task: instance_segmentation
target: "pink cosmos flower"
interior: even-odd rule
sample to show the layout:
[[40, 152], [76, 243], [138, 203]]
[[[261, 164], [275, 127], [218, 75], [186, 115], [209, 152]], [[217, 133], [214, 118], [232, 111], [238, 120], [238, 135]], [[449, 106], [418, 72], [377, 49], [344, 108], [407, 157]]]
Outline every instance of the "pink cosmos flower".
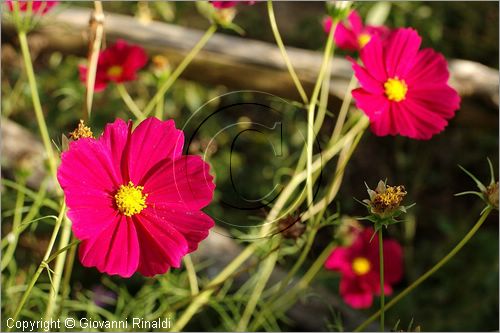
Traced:
[[230, 8], [235, 6], [239, 4], [243, 4], [252, 5], [256, 2], [254, 1], [209, 1], [215, 8], [220, 9]]
[[[389, 28], [382, 26], [372, 26], [370, 25], [364, 26], [360, 16], [356, 10], [352, 10], [348, 17], [349, 26], [341, 22], [338, 24], [334, 33], [334, 39], [337, 46], [342, 49], [354, 51], [359, 51], [371, 40], [372, 36], [376, 35], [384, 39], [388, 36], [390, 32]], [[332, 26], [332, 18], [328, 17], [323, 20], [323, 26], [326, 33], [329, 34]]]
[[369, 118], [373, 132], [378, 136], [393, 135], [400, 135], [416, 139], [429, 139], [434, 135], [444, 130], [448, 123], [448, 119], [452, 118], [460, 105], [460, 98], [455, 90], [447, 84], [449, 73], [446, 60], [443, 55], [431, 49], [419, 50], [421, 39], [415, 30], [408, 28], [402, 28], [393, 32], [386, 42], [382, 43], [381, 37], [375, 35], [370, 42], [360, 52], [360, 57], [363, 63], [364, 67], [351, 60], [355, 74], [360, 83], [361, 87], [352, 91], [357, 107], [364, 111]]
[[[340, 294], [346, 303], [352, 307], [358, 309], [367, 308], [372, 305], [374, 294], [380, 295], [380, 279], [378, 239], [376, 236], [371, 239], [374, 232], [373, 228], [367, 228], [357, 233], [352, 244], [346, 247], [338, 247], [334, 249], [325, 263], [325, 268], [341, 272], [340, 290]], [[392, 292], [391, 285], [398, 282], [402, 278], [403, 272], [403, 258], [401, 246], [394, 240], [383, 240], [384, 262], [384, 294], [389, 296]]]
[[[47, 12], [53, 7], [58, 4], [59, 1], [51, 0], [44, 1], [40, 1], [34, 0], [36, 1], [19, 0], [18, 3], [20, 11], [25, 12], [29, 10], [30, 6], [33, 13], [45, 14]], [[15, 7], [15, 1], [11, 0], [7, 0], [7, 4], [10, 11], [14, 11]]]
[[[147, 55], [143, 48], [137, 45], [132, 45], [123, 40], [119, 39], [114, 44], [100, 52], [98, 61], [95, 84], [95, 91], [100, 91], [104, 90], [109, 82], [121, 83], [123, 82], [135, 80], [137, 71], [144, 67], [148, 60]], [[80, 79], [85, 85], [87, 77], [87, 66], [80, 66]]]
[[131, 122], [127, 123], [120, 119], [107, 126], [99, 139], [84, 138], [71, 142], [68, 150], [62, 154], [58, 175], [59, 183], [64, 191], [69, 217], [75, 237], [81, 240], [79, 251], [80, 260], [85, 267], [95, 267], [101, 272], [128, 278], [137, 271], [146, 276], [165, 273], [170, 267], [180, 268], [182, 257], [198, 248], [198, 243], [207, 237], [209, 230], [214, 224], [213, 220], [200, 210], [211, 202], [215, 186], [209, 173], [209, 166], [198, 156], [182, 155], [184, 136], [182, 131], [175, 128], [174, 120], [162, 121], [155, 118], [147, 118], [133, 131]]

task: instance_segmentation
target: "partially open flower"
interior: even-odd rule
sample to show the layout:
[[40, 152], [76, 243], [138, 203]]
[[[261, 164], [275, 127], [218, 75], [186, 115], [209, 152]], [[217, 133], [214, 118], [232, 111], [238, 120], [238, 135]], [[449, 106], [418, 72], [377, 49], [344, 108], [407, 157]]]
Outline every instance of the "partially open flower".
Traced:
[[490, 205], [498, 209], [499, 205], [499, 183], [497, 182], [490, 185], [486, 188], [485, 195]]
[[490, 181], [488, 186], [484, 184], [476, 177], [472, 173], [468, 171], [463, 167], [459, 166], [466, 174], [474, 180], [479, 190], [480, 191], [467, 191], [460, 193], [456, 194], [456, 196], [468, 194], [472, 194], [477, 196], [481, 198], [485, 202], [487, 206], [484, 208], [486, 209], [490, 207], [498, 210], [499, 204], [499, 183], [495, 179], [494, 169], [490, 159], [488, 157], [488, 161], [490, 172]]

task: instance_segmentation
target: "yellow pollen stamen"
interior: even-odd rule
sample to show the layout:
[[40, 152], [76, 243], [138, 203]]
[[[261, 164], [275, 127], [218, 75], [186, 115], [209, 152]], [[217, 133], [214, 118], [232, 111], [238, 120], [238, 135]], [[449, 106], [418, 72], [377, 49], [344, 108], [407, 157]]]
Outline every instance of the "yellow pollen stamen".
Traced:
[[358, 40], [358, 41], [360, 48], [363, 48], [371, 39], [371, 35], [367, 33], [363, 33], [359, 35]]
[[352, 264], [352, 268], [355, 274], [358, 275], [363, 275], [369, 272], [371, 268], [371, 265], [369, 260], [363, 257], [357, 257], [353, 260]]
[[117, 206], [120, 212], [125, 215], [130, 217], [131, 216], [140, 213], [143, 209], [147, 207], [146, 202], [147, 194], [143, 194], [144, 186], [135, 186], [131, 181], [125, 185], [121, 185], [114, 197]]
[[403, 186], [392, 186], [394, 187], [388, 186], [384, 192], [376, 195], [372, 202], [373, 206], [377, 212], [382, 212], [395, 209], [399, 207], [402, 201], [407, 193]]
[[408, 88], [404, 80], [401, 80], [397, 77], [393, 78], [390, 78], [384, 83], [385, 93], [388, 99], [392, 101], [399, 102], [405, 99], [408, 89]]
[[111, 67], [107, 70], [107, 75], [111, 77], [117, 77], [121, 75], [123, 71], [123, 68], [121, 66], [115, 65]]
[[80, 121], [77, 128], [73, 131], [69, 133], [69, 138], [73, 140], [77, 140], [81, 138], [91, 138], [93, 137], [93, 133], [89, 127], [85, 125], [83, 120], [80, 120]]

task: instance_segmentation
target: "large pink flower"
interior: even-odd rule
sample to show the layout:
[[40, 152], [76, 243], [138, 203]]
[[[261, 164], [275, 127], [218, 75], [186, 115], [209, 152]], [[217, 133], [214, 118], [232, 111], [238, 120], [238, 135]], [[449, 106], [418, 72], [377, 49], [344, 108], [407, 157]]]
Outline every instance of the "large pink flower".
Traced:
[[[19, 9], [20, 11], [25, 12], [29, 10], [29, 9], [31, 5], [31, 11], [34, 13], [44, 14], [50, 10], [53, 6], [57, 5], [59, 1], [52, 0], [43, 1], [39, 1], [35, 0], [35, 1], [20, 0], [19, 2], [18, 0]], [[15, 9], [15, 5], [13, 0], [7, 0], [7, 4], [10, 11], [12, 11]]]
[[215, 8], [220, 9], [230, 8], [235, 6], [239, 4], [243, 4], [252, 5], [256, 2], [254, 1], [209, 1]]
[[[102, 51], [99, 55], [95, 84], [95, 91], [100, 91], [104, 90], [109, 82], [121, 83], [129, 81], [135, 80], [137, 71], [144, 67], [148, 60], [147, 55], [143, 48], [137, 45], [132, 45], [123, 40], [119, 39], [112, 45]], [[85, 85], [87, 77], [87, 66], [80, 66], [80, 79]]]
[[[388, 36], [390, 32], [389, 28], [382, 26], [374, 26], [368, 25], [364, 26], [360, 16], [356, 10], [352, 10], [348, 17], [349, 26], [341, 22], [338, 24], [334, 33], [334, 39], [337, 46], [342, 49], [354, 51], [360, 50], [370, 41], [372, 36], [377, 35], [384, 39]], [[332, 17], [326, 17], [323, 22], [323, 26], [326, 33], [329, 34], [332, 26]]]
[[446, 60], [443, 55], [431, 49], [419, 50], [421, 39], [415, 30], [408, 28], [397, 29], [384, 44], [379, 36], [373, 36], [371, 40], [360, 52], [360, 57], [363, 63], [364, 67], [352, 61], [355, 74], [362, 87], [352, 92], [357, 107], [364, 111], [369, 118], [373, 132], [378, 136], [393, 135], [401, 135], [416, 139], [429, 139], [434, 135], [444, 130], [448, 123], [448, 119], [452, 118], [460, 105], [460, 98], [455, 90], [447, 84], [449, 73]]
[[96, 267], [101, 272], [129, 277], [137, 271], [146, 276], [165, 273], [171, 267], [180, 267], [182, 257], [197, 248], [199, 242], [206, 238], [210, 229], [214, 224], [212, 219], [200, 210], [211, 202], [215, 186], [209, 173], [209, 166], [198, 156], [182, 156], [184, 138], [183, 132], [175, 128], [173, 120], [161, 121], [155, 118], [147, 118], [133, 131], [131, 122], [127, 123], [120, 119], [107, 126], [99, 139], [83, 138], [70, 143], [69, 150], [62, 154], [62, 161], [58, 171], [58, 180], [63, 188], [74, 235], [81, 240], [79, 254], [82, 264], [87, 267]]
[[[346, 247], [339, 247], [334, 249], [325, 263], [325, 268], [341, 272], [340, 293], [345, 302], [353, 308], [369, 308], [372, 304], [374, 294], [380, 294], [380, 269], [378, 237], [371, 239], [374, 232], [373, 228], [367, 228], [356, 234], [356, 237], [351, 245]], [[388, 295], [392, 293], [392, 289], [391, 285], [398, 282], [402, 278], [403, 272], [403, 258], [401, 246], [394, 240], [383, 240], [384, 262], [384, 294]]]

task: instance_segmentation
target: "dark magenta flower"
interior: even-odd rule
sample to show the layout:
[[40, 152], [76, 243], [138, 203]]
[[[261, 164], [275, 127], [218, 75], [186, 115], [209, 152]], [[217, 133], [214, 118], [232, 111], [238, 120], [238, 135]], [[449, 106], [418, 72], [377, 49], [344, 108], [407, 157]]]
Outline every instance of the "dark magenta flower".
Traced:
[[[95, 91], [100, 91], [104, 90], [109, 82], [121, 83], [136, 80], [137, 72], [146, 65], [148, 58], [146, 53], [143, 48], [137, 45], [132, 45], [123, 40], [119, 39], [112, 45], [99, 53], [95, 84]], [[80, 66], [80, 79], [85, 85], [87, 77], [87, 66]]]
[[360, 52], [360, 56], [363, 66], [352, 60], [352, 64], [356, 77], [360, 83], [361, 88], [353, 90], [352, 94], [359, 109], [363, 110], [370, 120], [372, 130], [377, 136], [400, 135], [415, 139], [429, 139], [434, 135], [444, 130], [448, 123], [448, 119], [452, 118], [460, 105], [460, 98], [456, 91], [448, 85], [449, 73], [447, 63], [443, 55], [429, 48], [420, 50], [421, 38], [416, 31], [410, 28], [402, 28], [394, 31], [384, 43], [379, 36], [374, 35], [371, 40]]
[[162, 121], [149, 117], [132, 130], [132, 122], [127, 123], [120, 119], [107, 125], [101, 137], [96, 139], [88, 137], [70, 142], [69, 149], [62, 154], [57, 177], [64, 192], [68, 211], [67, 216], [72, 222], [72, 232], [81, 242], [79, 248], [80, 260], [85, 267], [95, 267], [101, 272], [129, 277], [138, 271], [147, 277], [165, 273], [170, 267], [180, 268], [182, 257], [197, 249], [199, 242], [206, 238], [214, 223], [212, 219], [200, 210], [211, 202], [215, 186], [209, 173], [209, 165], [198, 156], [182, 155], [184, 132], [175, 128], [174, 120]]
[[7, 4], [10, 11], [14, 11], [15, 2], [17, 2], [19, 6], [19, 10], [23, 12], [28, 11], [31, 5], [31, 12], [39, 14], [44, 14], [50, 10], [53, 7], [59, 3], [59, 1], [50, 0], [44, 1], [33, 1], [21, 0], [19, 1], [7, 0]]
[[239, 4], [253, 5], [256, 2], [254, 1], [209, 1], [213, 6], [214, 7], [220, 9], [230, 8], [235, 6]]
[[[334, 33], [334, 39], [337, 46], [342, 49], [354, 51], [359, 51], [371, 40], [372, 36], [376, 35], [384, 39], [389, 35], [390, 29], [384, 26], [379, 26], [363, 25], [361, 18], [357, 11], [352, 10], [348, 17], [348, 25], [342, 22], [338, 24]], [[329, 34], [332, 26], [332, 17], [326, 17], [323, 22], [323, 26], [326, 33]]]
[[[341, 275], [340, 288], [340, 295], [348, 305], [354, 308], [369, 308], [372, 304], [374, 294], [380, 295], [380, 273], [379, 248], [378, 237], [372, 237], [375, 231], [371, 228], [367, 228], [357, 232], [355, 238], [350, 246], [338, 247], [334, 249], [325, 263], [325, 268], [330, 270], [339, 271]], [[401, 246], [394, 240], [383, 240], [384, 261], [384, 294], [389, 296], [392, 292], [392, 284], [396, 283], [403, 277], [403, 255]]]

